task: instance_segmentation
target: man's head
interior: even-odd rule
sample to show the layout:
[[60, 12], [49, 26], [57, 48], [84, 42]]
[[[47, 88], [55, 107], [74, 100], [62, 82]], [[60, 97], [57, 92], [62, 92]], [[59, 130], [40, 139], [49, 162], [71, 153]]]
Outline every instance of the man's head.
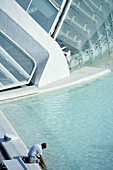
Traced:
[[42, 143], [41, 145], [43, 150], [44, 149], [48, 146], [47, 145], [46, 143]]

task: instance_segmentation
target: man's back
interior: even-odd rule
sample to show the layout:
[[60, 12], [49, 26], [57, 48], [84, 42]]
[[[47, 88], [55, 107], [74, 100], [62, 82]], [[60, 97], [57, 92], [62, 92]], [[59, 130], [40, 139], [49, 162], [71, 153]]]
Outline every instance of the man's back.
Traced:
[[28, 156], [31, 156], [42, 155], [42, 149], [40, 144], [36, 144], [32, 146], [29, 151]]

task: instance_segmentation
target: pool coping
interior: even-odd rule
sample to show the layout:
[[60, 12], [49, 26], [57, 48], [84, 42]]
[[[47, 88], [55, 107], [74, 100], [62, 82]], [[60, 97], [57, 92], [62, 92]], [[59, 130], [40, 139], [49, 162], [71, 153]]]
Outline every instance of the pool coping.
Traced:
[[41, 88], [39, 88], [39, 94], [40, 94], [53, 91], [58, 90], [65, 88], [71, 87], [74, 86], [79, 86], [85, 83], [87, 83], [93, 80], [95, 80], [100, 77], [105, 75], [111, 72], [111, 71], [112, 70], [103, 68], [97, 67], [84, 67], [82, 68], [71, 73], [72, 74], [68, 77], [63, 79], [51, 84]]
[[111, 72], [111, 71], [112, 70], [98, 67], [92, 67], [86, 66], [88, 67], [83, 67], [71, 73], [70, 76], [69, 76], [65, 78], [55, 82], [47, 85], [40, 88], [39, 86], [39, 88], [34, 85], [29, 86], [25, 86], [21, 88], [13, 89], [6, 91], [0, 92], [0, 103], [3, 102], [5, 102], [9, 100], [16, 99], [20, 98], [27, 97], [34, 95], [37, 95], [58, 90], [65, 88], [67, 88], [73, 86], [77, 86], [90, 81], [94, 80]]

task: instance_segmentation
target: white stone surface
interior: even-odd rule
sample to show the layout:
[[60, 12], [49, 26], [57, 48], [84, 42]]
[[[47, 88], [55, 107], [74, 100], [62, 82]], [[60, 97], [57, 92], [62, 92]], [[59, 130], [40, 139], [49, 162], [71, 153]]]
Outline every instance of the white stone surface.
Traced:
[[35, 94], [37, 94], [38, 90], [39, 89], [35, 86], [23, 86], [25, 87], [14, 89], [13, 89], [6, 91], [0, 92], [0, 101], [4, 101], [13, 99], [18, 98], [19, 98], [32, 95]]
[[82, 68], [77, 70], [72, 73], [71, 74], [68, 78], [65, 78], [49, 85], [39, 89], [39, 93], [43, 93], [52, 91], [60, 89], [69, 87], [79, 85], [83, 83], [85, 83], [89, 81], [94, 80], [101, 76], [102, 76], [111, 72], [111, 71], [112, 70], [103, 68], [89, 67], [84, 67]]
[[[25, 170], [25, 169], [25, 168], [21, 166], [21, 165], [17, 159], [13, 159], [11, 160], [5, 160], [3, 161], [8, 170], [16, 170], [14, 169], [19, 170]], [[26, 167], [26, 169], [26, 170], [28, 169]]]
[[5, 132], [4, 137], [6, 140], [7, 142], [7, 139], [10, 139], [11, 141], [19, 139], [18, 138], [18, 136], [11, 133], [6, 133]]
[[106, 74], [110, 73], [111, 71], [110, 69], [91, 67], [84, 67], [82, 68], [77, 70], [72, 73], [71, 74], [69, 77], [65, 78], [50, 84], [41, 88], [37, 88], [36, 86], [26, 86], [22, 88], [9, 90], [9, 91], [0, 92], [0, 102], [4, 102], [4, 101], [18, 98], [31, 96], [32, 95], [37, 95], [43, 93], [50, 92], [56, 90], [73, 86], [80, 85], [82, 83], [84, 83], [95, 79]]

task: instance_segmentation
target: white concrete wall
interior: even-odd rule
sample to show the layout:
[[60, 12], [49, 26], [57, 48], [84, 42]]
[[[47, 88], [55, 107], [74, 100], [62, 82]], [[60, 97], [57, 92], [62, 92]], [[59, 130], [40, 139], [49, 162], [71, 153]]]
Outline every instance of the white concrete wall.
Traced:
[[49, 54], [49, 58], [42, 75], [40, 79], [39, 84], [38, 86], [40, 87], [58, 80], [63, 78], [69, 76], [70, 74], [68, 67], [67, 62], [63, 53], [60, 47], [54, 39], [53, 39], [42, 29], [40, 25], [39, 25], [29, 16], [27, 12], [22, 9], [15, 1], [16, 0], [0, 0], [0, 8], [19, 25], [29, 34], [39, 43], [47, 50]]

